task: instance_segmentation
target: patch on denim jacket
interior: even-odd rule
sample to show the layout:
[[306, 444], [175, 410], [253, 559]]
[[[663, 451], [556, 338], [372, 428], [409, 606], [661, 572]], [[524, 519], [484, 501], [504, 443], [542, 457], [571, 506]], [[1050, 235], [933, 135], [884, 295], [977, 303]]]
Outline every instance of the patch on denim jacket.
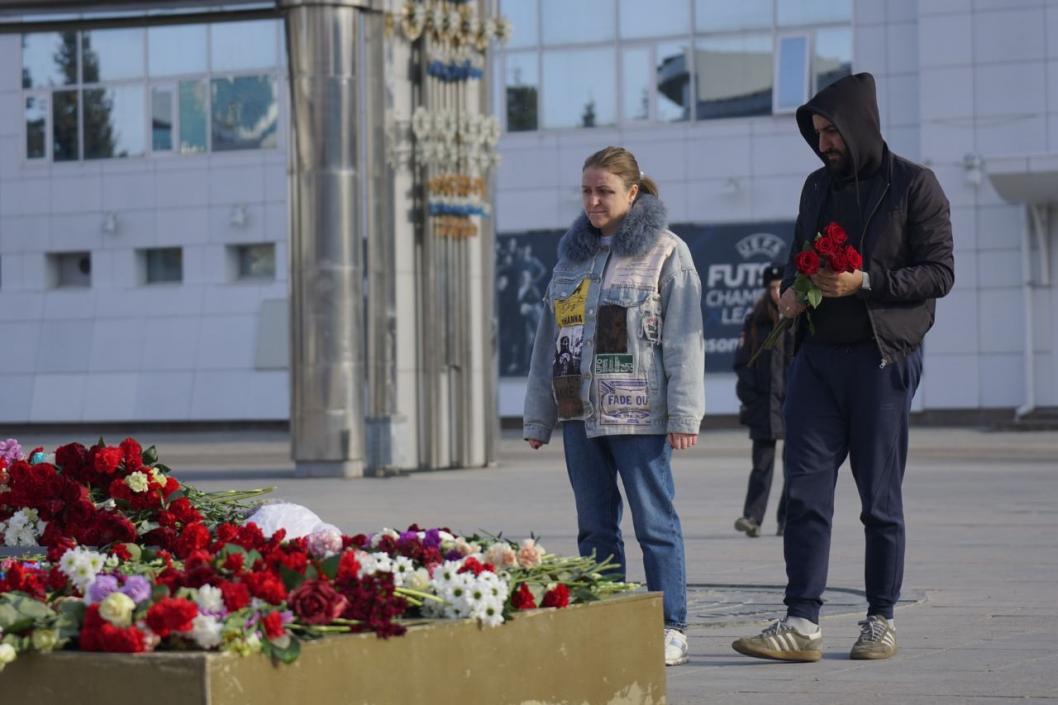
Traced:
[[601, 305], [599, 309], [596, 331], [596, 347], [597, 353], [628, 353], [628, 339], [627, 308], [616, 305]]
[[595, 358], [595, 363], [594, 368], [596, 376], [607, 376], [618, 375], [623, 377], [627, 377], [635, 373], [634, 356], [631, 354], [598, 354]]
[[580, 395], [581, 375], [553, 377], [553, 385], [557, 407], [558, 417], [563, 419], [578, 418], [583, 416], [584, 410], [583, 402]]
[[598, 380], [600, 402], [599, 409], [599, 423], [605, 425], [650, 425], [650, 408], [647, 384], [646, 379], [632, 378], [623, 379], [602, 379]]

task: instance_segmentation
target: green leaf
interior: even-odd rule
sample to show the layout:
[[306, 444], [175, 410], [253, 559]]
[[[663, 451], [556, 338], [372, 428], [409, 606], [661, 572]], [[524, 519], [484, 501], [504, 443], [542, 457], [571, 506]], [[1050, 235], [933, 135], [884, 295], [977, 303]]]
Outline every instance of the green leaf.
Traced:
[[68, 600], [62, 603], [59, 607], [59, 616], [55, 623], [59, 631], [61, 641], [72, 639], [79, 634], [81, 625], [83, 621], [86, 604], [80, 601]]
[[817, 308], [822, 303], [822, 293], [820, 289], [816, 288], [812, 288], [807, 293], [807, 301], [813, 308]]
[[328, 579], [333, 580], [336, 578], [340, 560], [340, 554], [325, 559], [319, 562], [319, 569]]
[[158, 459], [158, 455], [156, 447], [153, 445], [142, 451], [141, 457], [144, 465], [154, 465]]
[[280, 566], [279, 570], [280, 576], [284, 584], [288, 591], [293, 591], [302, 584], [306, 579], [307, 577], [285, 566]]
[[295, 661], [300, 654], [300, 640], [295, 637], [291, 636], [289, 644], [286, 649], [281, 650], [273, 648], [273, 652], [274, 656], [284, 663], [289, 665]]
[[810, 279], [800, 274], [795, 280], [793, 287], [795, 292], [801, 295], [802, 299], [809, 292], [813, 285]]
[[170, 590], [168, 586], [163, 584], [156, 584], [153, 588], [150, 602], [152, 603], [170, 596]]
[[5, 602], [0, 602], [0, 629], [7, 631], [11, 629], [11, 625], [21, 618], [18, 611], [13, 605], [7, 603], [5, 598]]

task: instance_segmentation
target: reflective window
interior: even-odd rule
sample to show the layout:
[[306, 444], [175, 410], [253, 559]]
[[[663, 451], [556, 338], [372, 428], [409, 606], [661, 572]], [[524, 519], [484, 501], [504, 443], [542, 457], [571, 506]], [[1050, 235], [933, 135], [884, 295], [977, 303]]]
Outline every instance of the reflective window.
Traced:
[[539, 81], [538, 52], [507, 53], [505, 71], [506, 77], [505, 82], [507, 131], [521, 131], [538, 129]]
[[815, 90], [817, 91], [845, 76], [850, 75], [852, 70], [852, 29], [842, 28], [840, 29], [821, 29], [816, 32], [814, 45], [813, 72], [815, 80]]
[[538, 42], [539, 37], [538, 26], [538, 7], [537, 0], [501, 0], [501, 15], [505, 17], [512, 23], [512, 35], [508, 42], [507, 46], [513, 48], [535, 46]]
[[274, 280], [276, 271], [275, 248], [274, 243], [263, 243], [261, 244], [240, 245], [235, 247], [236, 275], [238, 280]]
[[124, 85], [107, 88], [95, 89], [85, 89], [83, 94], [84, 116], [84, 159], [107, 158], [123, 158], [133, 156], [142, 156], [145, 150], [144, 90], [141, 85]]
[[772, 80], [773, 68], [772, 39], [770, 34], [716, 37], [696, 42], [695, 67], [697, 90], [697, 105], [696, 114], [698, 119], [709, 119], [770, 114], [772, 106]]
[[619, 23], [621, 36], [628, 38], [658, 37], [668, 35], [689, 34], [690, 20], [690, 0], [651, 0], [647, 2], [640, 0], [619, 0]]
[[22, 35], [22, 87], [27, 88], [74, 85], [77, 81], [77, 55], [76, 32], [42, 33]]
[[831, 22], [851, 22], [852, 10], [852, 0], [777, 0], [778, 22], [779, 26], [790, 26], [820, 24]]
[[622, 78], [622, 118], [626, 121], [644, 121], [650, 119], [651, 83], [651, 53], [649, 47], [636, 47], [623, 49], [621, 74]]
[[173, 90], [167, 87], [156, 87], [152, 90], [151, 101], [151, 121], [152, 151], [158, 152], [173, 151]]
[[596, 49], [560, 50], [545, 51], [543, 57], [542, 96], [543, 127], [552, 128], [575, 127], [592, 127], [616, 124], [615, 84], [616, 80], [615, 52], [612, 47]]
[[179, 103], [180, 153], [193, 153], [204, 152], [208, 149], [207, 136], [207, 90], [205, 81], [181, 81], [179, 85]]
[[774, 12], [773, 0], [740, 0], [736, 2], [719, 2], [715, 0], [695, 0], [695, 25], [697, 30], [702, 32], [726, 31], [765, 28], [772, 28]]
[[148, 71], [151, 76], [168, 76], [205, 73], [207, 69], [207, 27], [203, 25], [176, 25], [152, 27], [148, 29]]
[[611, 40], [615, 35], [615, 20], [613, 0], [577, 0], [573, 3], [569, 0], [541, 0], [542, 28], [542, 39], [544, 44], [583, 43]]
[[217, 71], [229, 71], [250, 70], [277, 66], [277, 22], [272, 20], [255, 20], [251, 21], [218, 23], [211, 25], [211, 50], [212, 70]]
[[144, 29], [108, 29], [82, 32], [82, 41], [83, 83], [90, 83], [139, 78], [144, 75]]
[[50, 254], [47, 257], [47, 272], [49, 288], [83, 288], [91, 286], [91, 256], [89, 252], [67, 252]]
[[212, 151], [222, 151], [275, 147], [278, 110], [272, 78], [267, 76], [252, 76], [212, 80]]
[[681, 121], [690, 119], [692, 100], [691, 63], [691, 52], [687, 42], [667, 42], [657, 44], [655, 57], [656, 93], [656, 118], [660, 121]]
[[143, 284], [178, 283], [182, 281], [182, 248], [153, 248], [139, 251], [142, 258]]
[[25, 101], [26, 154], [26, 159], [38, 159], [46, 157], [46, 136], [47, 100], [39, 96], [28, 96]]
[[809, 88], [808, 51], [808, 38], [805, 34], [780, 37], [778, 45], [777, 72], [778, 70], [777, 87], [775, 93], [775, 112], [791, 112], [807, 101]]
[[52, 92], [52, 152], [54, 161], [69, 161], [79, 159], [79, 148], [78, 131], [79, 109], [78, 93], [75, 89]]

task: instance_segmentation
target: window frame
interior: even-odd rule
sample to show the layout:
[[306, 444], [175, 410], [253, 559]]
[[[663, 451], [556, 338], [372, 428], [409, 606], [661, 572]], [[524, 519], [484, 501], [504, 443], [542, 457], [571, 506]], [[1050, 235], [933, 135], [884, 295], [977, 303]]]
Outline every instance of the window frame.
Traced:
[[[813, 69], [814, 47], [814, 31], [797, 30], [778, 33], [774, 34], [773, 58], [772, 115], [787, 115], [795, 113], [798, 107], [804, 104], [813, 93], [814, 73]], [[803, 55], [804, 75], [802, 79], [803, 92], [796, 106], [784, 107], [779, 105], [782, 52], [782, 40], [804, 38], [804, 50]]]
[[[146, 25], [136, 27], [144, 30], [141, 45], [143, 68], [143, 77], [84, 83], [83, 39], [85, 30], [77, 30], [76, 51], [77, 63], [76, 84], [21, 88], [20, 164], [27, 168], [62, 168], [69, 165], [118, 160], [128, 162], [153, 159], [194, 158], [213, 154], [213, 115], [212, 82], [216, 79], [235, 79], [243, 77], [264, 77], [270, 80], [278, 108], [276, 114], [276, 134], [273, 145], [233, 150], [224, 150], [224, 154], [252, 151], [274, 152], [285, 148], [284, 127], [287, 123], [287, 108], [283, 104], [289, 95], [285, 73], [287, 63], [284, 30], [280, 21], [271, 19], [275, 43], [276, 62], [273, 66], [233, 71], [216, 71], [213, 66], [212, 47], [212, 28], [220, 22], [206, 22], [206, 69], [203, 73], [178, 74], [154, 77], [150, 73], [150, 40]], [[97, 157], [88, 160], [85, 155], [85, 116], [84, 103], [86, 90], [105, 90], [122, 86], [140, 86], [143, 90], [143, 123], [144, 143], [142, 154], [125, 157]], [[200, 152], [181, 151], [180, 84], [185, 81], [201, 82], [205, 87], [205, 150]], [[54, 118], [55, 92], [75, 92], [78, 108], [77, 133], [77, 155], [75, 159], [54, 161]], [[173, 115], [173, 145], [171, 150], [154, 150], [152, 123], [153, 112], [152, 97], [156, 87], [165, 87], [171, 91]], [[28, 97], [43, 98], [47, 102], [45, 121], [45, 156], [29, 158], [27, 149], [29, 133], [25, 115], [25, 102]], [[23, 67], [23, 54], [19, 51], [16, 71], [21, 74]]]
[[[806, 68], [808, 97], [815, 91], [815, 35], [818, 30], [849, 29], [852, 35], [851, 67], [855, 73], [855, 43], [856, 3], [850, 0], [850, 21], [829, 21], [806, 25], [779, 25], [778, 0], [771, 0], [771, 23], [759, 26], [709, 31], [697, 31], [698, 14], [695, 0], [687, 0], [690, 22], [686, 31], [678, 34], [625, 38], [620, 31], [620, 0], [610, 0], [616, 35], [611, 40], [549, 44], [543, 41], [543, 2], [535, 2], [537, 30], [536, 42], [509, 49], [502, 47], [497, 50], [493, 60], [500, 76], [495, 98], [495, 109], [500, 118], [504, 134], [514, 134], [538, 132], [565, 132], [598, 129], [619, 129], [630, 127], [708, 123], [718, 121], [763, 118], [787, 115], [797, 108], [778, 110], [779, 68], [779, 47], [782, 39], [793, 35], [806, 36]], [[651, 64], [656, 73], [657, 45], [666, 42], [686, 42], [693, 49], [699, 40], [743, 35], [764, 34], [771, 36], [773, 81], [771, 91], [771, 114], [699, 119], [697, 110], [698, 92], [697, 61], [692, 61], [688, 71], [691, 83], [691, 104], [688, 119], [681, 121], [658, 120], [656, 76], [651, 75], [649, 120], [632, 120], [625, 116], [624, 74], [623, 55], [626, 48], [649, 47]], [[544, 53], [550, 51], [610, 48], [614, 53], [614, 87], [616, 120], [614, 124], [594, 127], [544, 127], [544, 120], [546, 87], [543, 74]], [[506, 73], [508, 54], [536, 51], [537, 57], [537, 106], [538, 124], [535, 130], [510, 131], [507, 121]]]

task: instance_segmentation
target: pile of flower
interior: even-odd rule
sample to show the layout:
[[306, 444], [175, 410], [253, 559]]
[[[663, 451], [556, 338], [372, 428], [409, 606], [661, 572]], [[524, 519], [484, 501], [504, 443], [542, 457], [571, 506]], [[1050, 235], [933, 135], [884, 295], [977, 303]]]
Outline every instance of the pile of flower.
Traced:
[[128, 653], [196, 649], [265, 654], [287, 663], [297, 658], [302, 641], [333, 633], [370, 631], [383, 638], [402, 635], [410, 625], [433, 619], [477, 619], [482, 625], [497, 626], [517, 611], [590, 601], [630, 586], [612, 581], [605, 575], [612, 566], [586, 558], [565, 558], [547, 554], [534, 537], [517, 544], [499, 537], [459, 536], [446, 529], [392, 531], [349, 536], [326, 524], [304, 537], [288, 539], [282, 528], [267, 536], [256, 524], [243, 522], [248, 493], [203, 494], [175, 480], [153, 452], [128, 439], [118, 446], [69, 444], [48, 457], [38, 448], [26, 459], [15, 441], [0, 442], [0, 536], [5, 546], [43, 546], [46, 556], [0, 560], [0, 670], [20, 652], [47, 652], [58, 649]]

